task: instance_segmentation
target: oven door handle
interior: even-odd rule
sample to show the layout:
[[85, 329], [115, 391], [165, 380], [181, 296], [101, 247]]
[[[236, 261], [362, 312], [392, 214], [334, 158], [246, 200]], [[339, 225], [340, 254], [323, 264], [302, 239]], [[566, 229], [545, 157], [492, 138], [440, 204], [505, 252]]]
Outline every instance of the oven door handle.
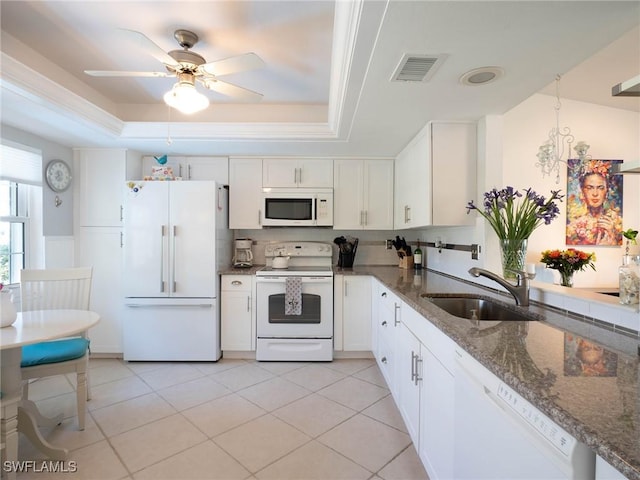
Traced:
[[[262, 276], [260, 277], [256, 277], [256, 283], [285, 283], [287, 276]], [[333, 283], [333, 277], [302, 277], [302, 284], [315, 283]]]

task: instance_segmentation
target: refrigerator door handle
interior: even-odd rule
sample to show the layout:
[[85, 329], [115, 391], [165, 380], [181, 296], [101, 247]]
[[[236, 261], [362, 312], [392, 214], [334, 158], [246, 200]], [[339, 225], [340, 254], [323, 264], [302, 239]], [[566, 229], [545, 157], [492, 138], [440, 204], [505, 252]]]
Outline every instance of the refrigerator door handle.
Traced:
[[174, 293], [176, 292], [176, 281], [175, 277], [176, 257], [176, 227], [174, 224], [172, 227], [172, 263], [171, 274], [172, 272], [171, 279], [171, 292]]
[[160, 257], [160, 293], [164, 293], [165, 289], [164, 282], [164, 263], [165, 255], [164, 251], [165, 231], [165, 225], [161, 225], [161, 234]]

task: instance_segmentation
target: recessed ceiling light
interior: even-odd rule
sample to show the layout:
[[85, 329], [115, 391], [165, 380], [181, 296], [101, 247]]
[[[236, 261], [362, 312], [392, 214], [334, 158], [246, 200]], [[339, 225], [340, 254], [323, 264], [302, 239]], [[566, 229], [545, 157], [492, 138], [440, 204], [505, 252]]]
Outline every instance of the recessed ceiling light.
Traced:
[[473, 86], [484, 85], [495, 81], [503, 75], [504, 71], [498, 67], [483, 67], [474, 69], [464, 74], [460, 77], [460, 82], [464, 85]]

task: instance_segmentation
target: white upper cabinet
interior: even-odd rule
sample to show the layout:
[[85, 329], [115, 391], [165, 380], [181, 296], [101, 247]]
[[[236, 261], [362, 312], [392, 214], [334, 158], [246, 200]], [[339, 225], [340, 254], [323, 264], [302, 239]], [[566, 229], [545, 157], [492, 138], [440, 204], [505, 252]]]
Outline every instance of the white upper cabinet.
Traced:
[[229, 158], [229, 229], [262, 229], [261, 223], [262, 185], [262, 158]]
[[473, 225], [475, 221], [475, 215], [468, 215], [466, 208], [468, 202], [476, 198], [477, 184], [477, 132], [475, 123], [433, 123], [432, 128], [431, 159], [432, 177], [432, 224], [441, 226], [448, 225]]
[[329, 159], [282, 159], [272, 158], [263, 160], [262, 181], [262, 186], [270, 188], [333, 188], [333, 162]]
[[362, 160], [340, 159], [334, 161], [334, 229], [393, 230], [393, 184], [394, 164], [393, 160]]
[[395, 171], [395, 193], [394, 224], [396, 229], [414, 228], [432, 225], [468, 225], [474, 223], [474, 217], [466, 214], [466, 203], [476, 197], [476, 180], [477, 136], [475, 123], [436, 122], [427, 124], [396, 158]]
[[76, 149], [74, 155], [75, 172], [79, 172], [80, 199], [79, 206], [79, 226], [122, 227], [122, 183], [129, 178], [138, 178], [140, 174], [140, 156], [123, 149]]
[[[214, 181], [219, 184], [225, 185], [229, 185], [228, 157], [188, 156], [168, 156], [165, 166], [169, 166], [173, 168], [173, 173], [176, 177], [180, 177], [184, 180], [205, 180]], [[143, 175], [147, 176], [151, 175], [152, 167], [159, 166], [154, 156], [145, 156], [143, 159]]]

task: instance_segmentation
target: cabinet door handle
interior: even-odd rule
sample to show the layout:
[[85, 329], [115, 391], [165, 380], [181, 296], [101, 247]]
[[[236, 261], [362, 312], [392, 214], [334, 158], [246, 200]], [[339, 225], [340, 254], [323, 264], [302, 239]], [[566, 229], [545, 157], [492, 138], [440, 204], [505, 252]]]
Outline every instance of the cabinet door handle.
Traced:
[[258, 210], [258, 225], [261, 225], [261, 210]]
[[347, 297], [348, 295], [348, 283], [346, 280], [344, 283], [344, 297]]
[[188, 164], [187, 169], [188, 171], [187, 176], [188, 180], [191, 180], [191, 164]]
[[381, 323], [382, 326], [386, 326], [387, 325], [387, 321], [386, 320]]
[[381, 362], [385, 364], [387, 364], [387, 358], [388, 357], [384, 356], [381, 358]]
[[406, 204], [404, 207], [404, 222], [405, 224], [408, 223], [408, 207]]
[[417, 353], [414, 357], [414, 352], [412, 352], [412, 369], [416, 373], [412, 374], [412, 380], [414, 381], [414, 385], [418, 385], [419, 381], [423, 380], [422, 379], [419, 375], [419, 365], [422, 361], [422, 360]]
[[411, 207], [409, 206], [407, 206], [407, 223], [410, 222], [411, 222]]
[[182, 177], [182, 164], [179, 164], [179, 176]]
[[235, 286], [242, 285], [242, 282], [238, 280], [235, 280], [230, 283]]
[[398, 326], [401, 323], [399, 319], [398, 321], [398, 312], [400, 308], [400, 305], [396, 303], [394, 303], [394, 326]]
[[299, 174], [298, 181], [299, 184], [302, 184], [302, 168], [297, 169], [299, 170]]
[[120, 248], [123, 248], [124, 243], [123, 236], [124, 238], [124, 233], [122, 232], [120, 232]]
[[415, 380], [416, 374], [415, 370], [416, 368], [416, 364], [415, 359], [417, 356], [413, 350], [411, 352], [411, 381], [414, 382]]
[[120, 220], [122, 223], [123, 219], [123, 205], [120, 205]]
[[364, 224], [363, 224], [364, 226], [368, 225], [368, 211], [365, 210], [364, 213]]
[[251, 304], [251, 297], [249, 296], [247, 296], [247, 312], [250, 312]]
[[383, 292], [381, 295], [382, 298], [387, 297], [387, 292]]

